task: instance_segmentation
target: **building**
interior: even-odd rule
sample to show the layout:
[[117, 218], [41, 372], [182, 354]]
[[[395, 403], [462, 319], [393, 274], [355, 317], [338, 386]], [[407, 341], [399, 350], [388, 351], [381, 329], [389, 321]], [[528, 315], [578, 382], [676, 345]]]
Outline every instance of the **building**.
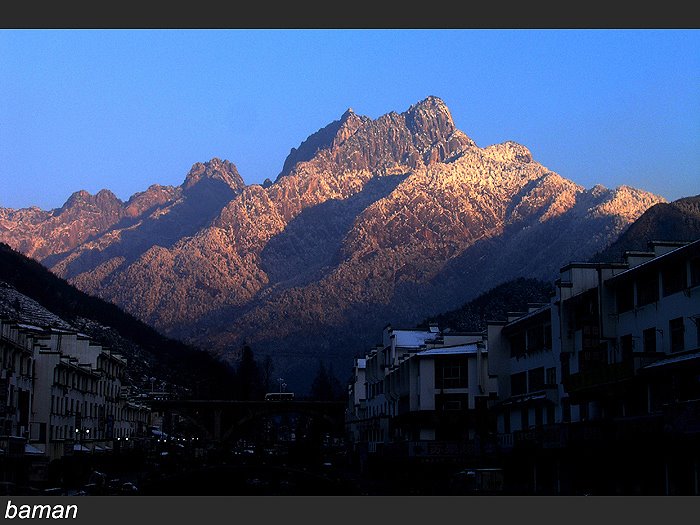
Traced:
[[26, 437], [30, 431], [34, 369], [33, 341], [22, 328], [16, 325], [12, 327], [0, 321], [0, 472], [2, 472], [2, 481], [16, 481], [13, 473], [28, 471], [25, 452], [30, 451]]
[[[569, 373], [564, 381], [572, 411], [573, 426], [569, 442], [573, 447], [590, 448], [583, 440], [593, 441], [602, 452], [577, 469], [593, 485], [597, 476], [592, 470], [605, 473], [609, 483], [603, 488], [607, 493], [699, 494], [700, 396], [700, 336], [698, 325], [700, 313], [700, 240], [691, 243], [658, 241], [650, 242], [648, 252], [626, 252], [624, 267], [616, 270], [587, 291], [597, 322], [597, 341], [590, 341], [591, 356], [575, 348], [570, 352]], [[569, 342], [568, 333], [563, 333], [562, 341]], [[615, 458], [614, 467], [610, 466], [610, 458]]]
[[382, 342], [371, 349], [363, 359], [356, 360], [349, 392], [352, 397], [348, 407], [348, 420], [355, 451], [360, 457], [408, 460], [418, 462], [449, 462], [469, 456], [478, 456], [481, 452], [480, 438], [488, 431], [487, 400], [496, 395], [496, 381], [488, 373], [488, 358], [482, 335], [442, 331], [434, 324], [427, 330], [397, 329], [388, 325], [383, 329]]
[[519, 493], [689, 494], [699, 494], [697, 449], [700, 426], [700, 357], [698, 323], [700, 312], [700, 240], [690, 243], [650, 242], [648, 252], [626, 252], [621, 263], [572, 263], [562, 268], [550, 304], [531, 308], [529, 312], [510, 316], [507, 321], [488, 323], [489, 371], [498, 378], [499, 400], [490, 406], [496, 416], [500, 451], [508, 463], [511, 483]]
[[19, 467], [21, 462], [29, 463], [29, 469], [34, 472], [29, 478], [17, 480], [24, 483], [38, 481], [46, 477], [46, 465], [52, 461], [69, 456], [100, 453], [107, 453], [113, 449], [115, 439], [145, 435], [150, 422], [150, 410], [144, 405], [132, 402], [121, 396], [126, 360], [118, 354], [94, 342], [87, 336], [78, 332], [54, 327], [36, 326], [0, 318], [0, 358], [2, 365], [0, 380], [0, 449], [7, 466], [6, 472], [26, 473], [27, 469]]
[[362, 427], [362, 423], [367, 420], [366, 414], [367, 388], [365, 373], [366, 367], [366, 360], [363, 358], [356, 358], [354, 362], [351, 381], [348, 385], [348, 404], [346, 408], [345, 417], [348, 438], [351, 444], [355, 444], [360, 442], [363, 435], [365, 435], [365, 431]]
[[[700, 495], [700, 240], [692, 242], [652, 241], [645, 252], [626, 252], [620, 262], [571, 263], [561, 268], [550, 303], [529, 305], [528, 311], [509, 314], [506, 320], [488, 322], [485, 334], [457, 334], [431, 326], [428, 330], [384, 328], [382, 343], [367, 352], [362, 369], [356, 359], [348, 411], [356, 447], [365, 447], [367, 457], [391, 457], [418, 460], [454, 460], [472, 464], [484, 456], [504, 471], [507, 491], [517, 494]], [[366, 397], [357, 397], [365, 382]]]

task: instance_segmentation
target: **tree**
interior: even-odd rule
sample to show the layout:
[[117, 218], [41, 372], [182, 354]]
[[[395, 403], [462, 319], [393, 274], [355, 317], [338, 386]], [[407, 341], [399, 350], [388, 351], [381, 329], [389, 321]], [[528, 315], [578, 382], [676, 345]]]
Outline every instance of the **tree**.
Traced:
[[340, 382], [333, 373], [332, 368], [327, 369], [323, 362], [319, 361], [317, 372], [311, 386], [311, 399], [319, 401], [336, 401], [342, 399], [342, 386]]
[[274, 366], [272, 358], [270, 355], [266, 355], [264, 360], [263, 360], [261, 372], [262, 376], [262, 382], [263, 388], [265, 392], [271, 392], [272, 379], [274, 370]]
[[261, 371], [255, 359], [252, 348], [248, 345], [244, 345], [241, 352], [241, 356], [235, 374], [235, 397], [240, 400], [255, 400], [262, 399], [264, 392], [262, 376]]

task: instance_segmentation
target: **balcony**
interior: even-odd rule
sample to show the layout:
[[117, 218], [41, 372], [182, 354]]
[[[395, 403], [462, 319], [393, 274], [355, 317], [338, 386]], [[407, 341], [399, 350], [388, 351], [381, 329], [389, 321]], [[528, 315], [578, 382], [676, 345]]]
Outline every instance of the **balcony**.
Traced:
[[568, 393], [577, 393], [595, 389], [607, 385], [611, 385], [625, 381], [634, 377], [639, 369], [659, 359], [664, 354], [651, 354], [649, 355], [636, 355], [629, 359], [616, 363], [602, 364], [592, 369], [570, 375], [569, 377], [564, 379], [563, 383], [565, 388]]
[[634, 376], [634, 365], [632, 360], [609, 364], [603, 364], [598, 367], [585, 371], [572, 374], [563, 381], [565, 389], [569, 393], [575, 393], [584, 391], [608, 384], [612, 384], [629, 379]]
[[568, 438], [567, 430], [566, 426], [558, 424], [545, 425], [522, 431], [513, 431], [512, 446], [515, 447], [531, 446], [534, 445], [543, 448], [562, 448], [567, 446]]
[[688, 400], [668, 404], [663, 407], [663, 411], [664, 431], [677, 437], [688, 436], [697, 436], [700, 432], [700, 400]]
[[499, 433], [497, 436], [497, 440], [499, 448], [508, 450], [513, 448], [514, 444], [514, 438], [513, 433]]
[[385, 451], [388, 456], [408, 458], [431, 458], [436, 459], [461, 458], [475, 455], [477, 451], [476, 443], [472, 440], [458, 441], [442, 441], [423, 440], [419, 441], [405, 441], [390, 443], [385, 447]]

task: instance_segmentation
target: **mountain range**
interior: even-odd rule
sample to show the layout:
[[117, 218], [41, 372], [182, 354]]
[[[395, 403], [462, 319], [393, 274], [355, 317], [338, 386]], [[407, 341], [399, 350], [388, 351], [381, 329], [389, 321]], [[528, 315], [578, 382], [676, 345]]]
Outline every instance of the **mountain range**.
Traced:
[[62, 207], [53, 210], [0, 208], [0, 240], [43, 264], [84, 291], [112, 302], [169, 336], [197, 345], [224, 359], [235, 360], [243, 343], [275, 359], [276, 369], [292, 385], [302, 385], [321, 359], [342, 373], [375, 341], [384, 324], [413, 325], [428, 317], [454, 308], [505, 281], [522, 277], [551, 280], [566, 262], [586, 260], [610, 245], [649, 208], [665, 201], [662, 197], [630, 186], [585, 188], [539, 164], [525, 146], [510, 141], [481, 148], [455, 125], [447, 105], [432, 95], [399, 113], [391, 112], [374, 119], [348, 111], [291, 150], [274, 182], [246, 185], [233, 162], [216, 158], [193, 165], [180, 186], [153, 185], [123, 202], [108, 190], [74, 193]]

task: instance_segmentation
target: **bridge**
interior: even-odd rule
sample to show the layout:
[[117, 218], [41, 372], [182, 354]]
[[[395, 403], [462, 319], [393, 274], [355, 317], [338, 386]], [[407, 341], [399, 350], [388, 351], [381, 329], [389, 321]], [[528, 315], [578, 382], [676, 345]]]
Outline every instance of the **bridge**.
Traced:
[[291, 414], [304, 415], [313, 419], [329, 431], [341, 432], [344, 428], [345, 402], [298, 400], [260, 401], [210, 400], [182, 399], [152, 399], [145, 401], [153, 411], [163, 413], [166, 420], [176, 415], [184, 419], [199, 431], [205, 439], [221, 442], [227, 442], [235, 436], [237, 431], [253, 421], [279, 415]]

